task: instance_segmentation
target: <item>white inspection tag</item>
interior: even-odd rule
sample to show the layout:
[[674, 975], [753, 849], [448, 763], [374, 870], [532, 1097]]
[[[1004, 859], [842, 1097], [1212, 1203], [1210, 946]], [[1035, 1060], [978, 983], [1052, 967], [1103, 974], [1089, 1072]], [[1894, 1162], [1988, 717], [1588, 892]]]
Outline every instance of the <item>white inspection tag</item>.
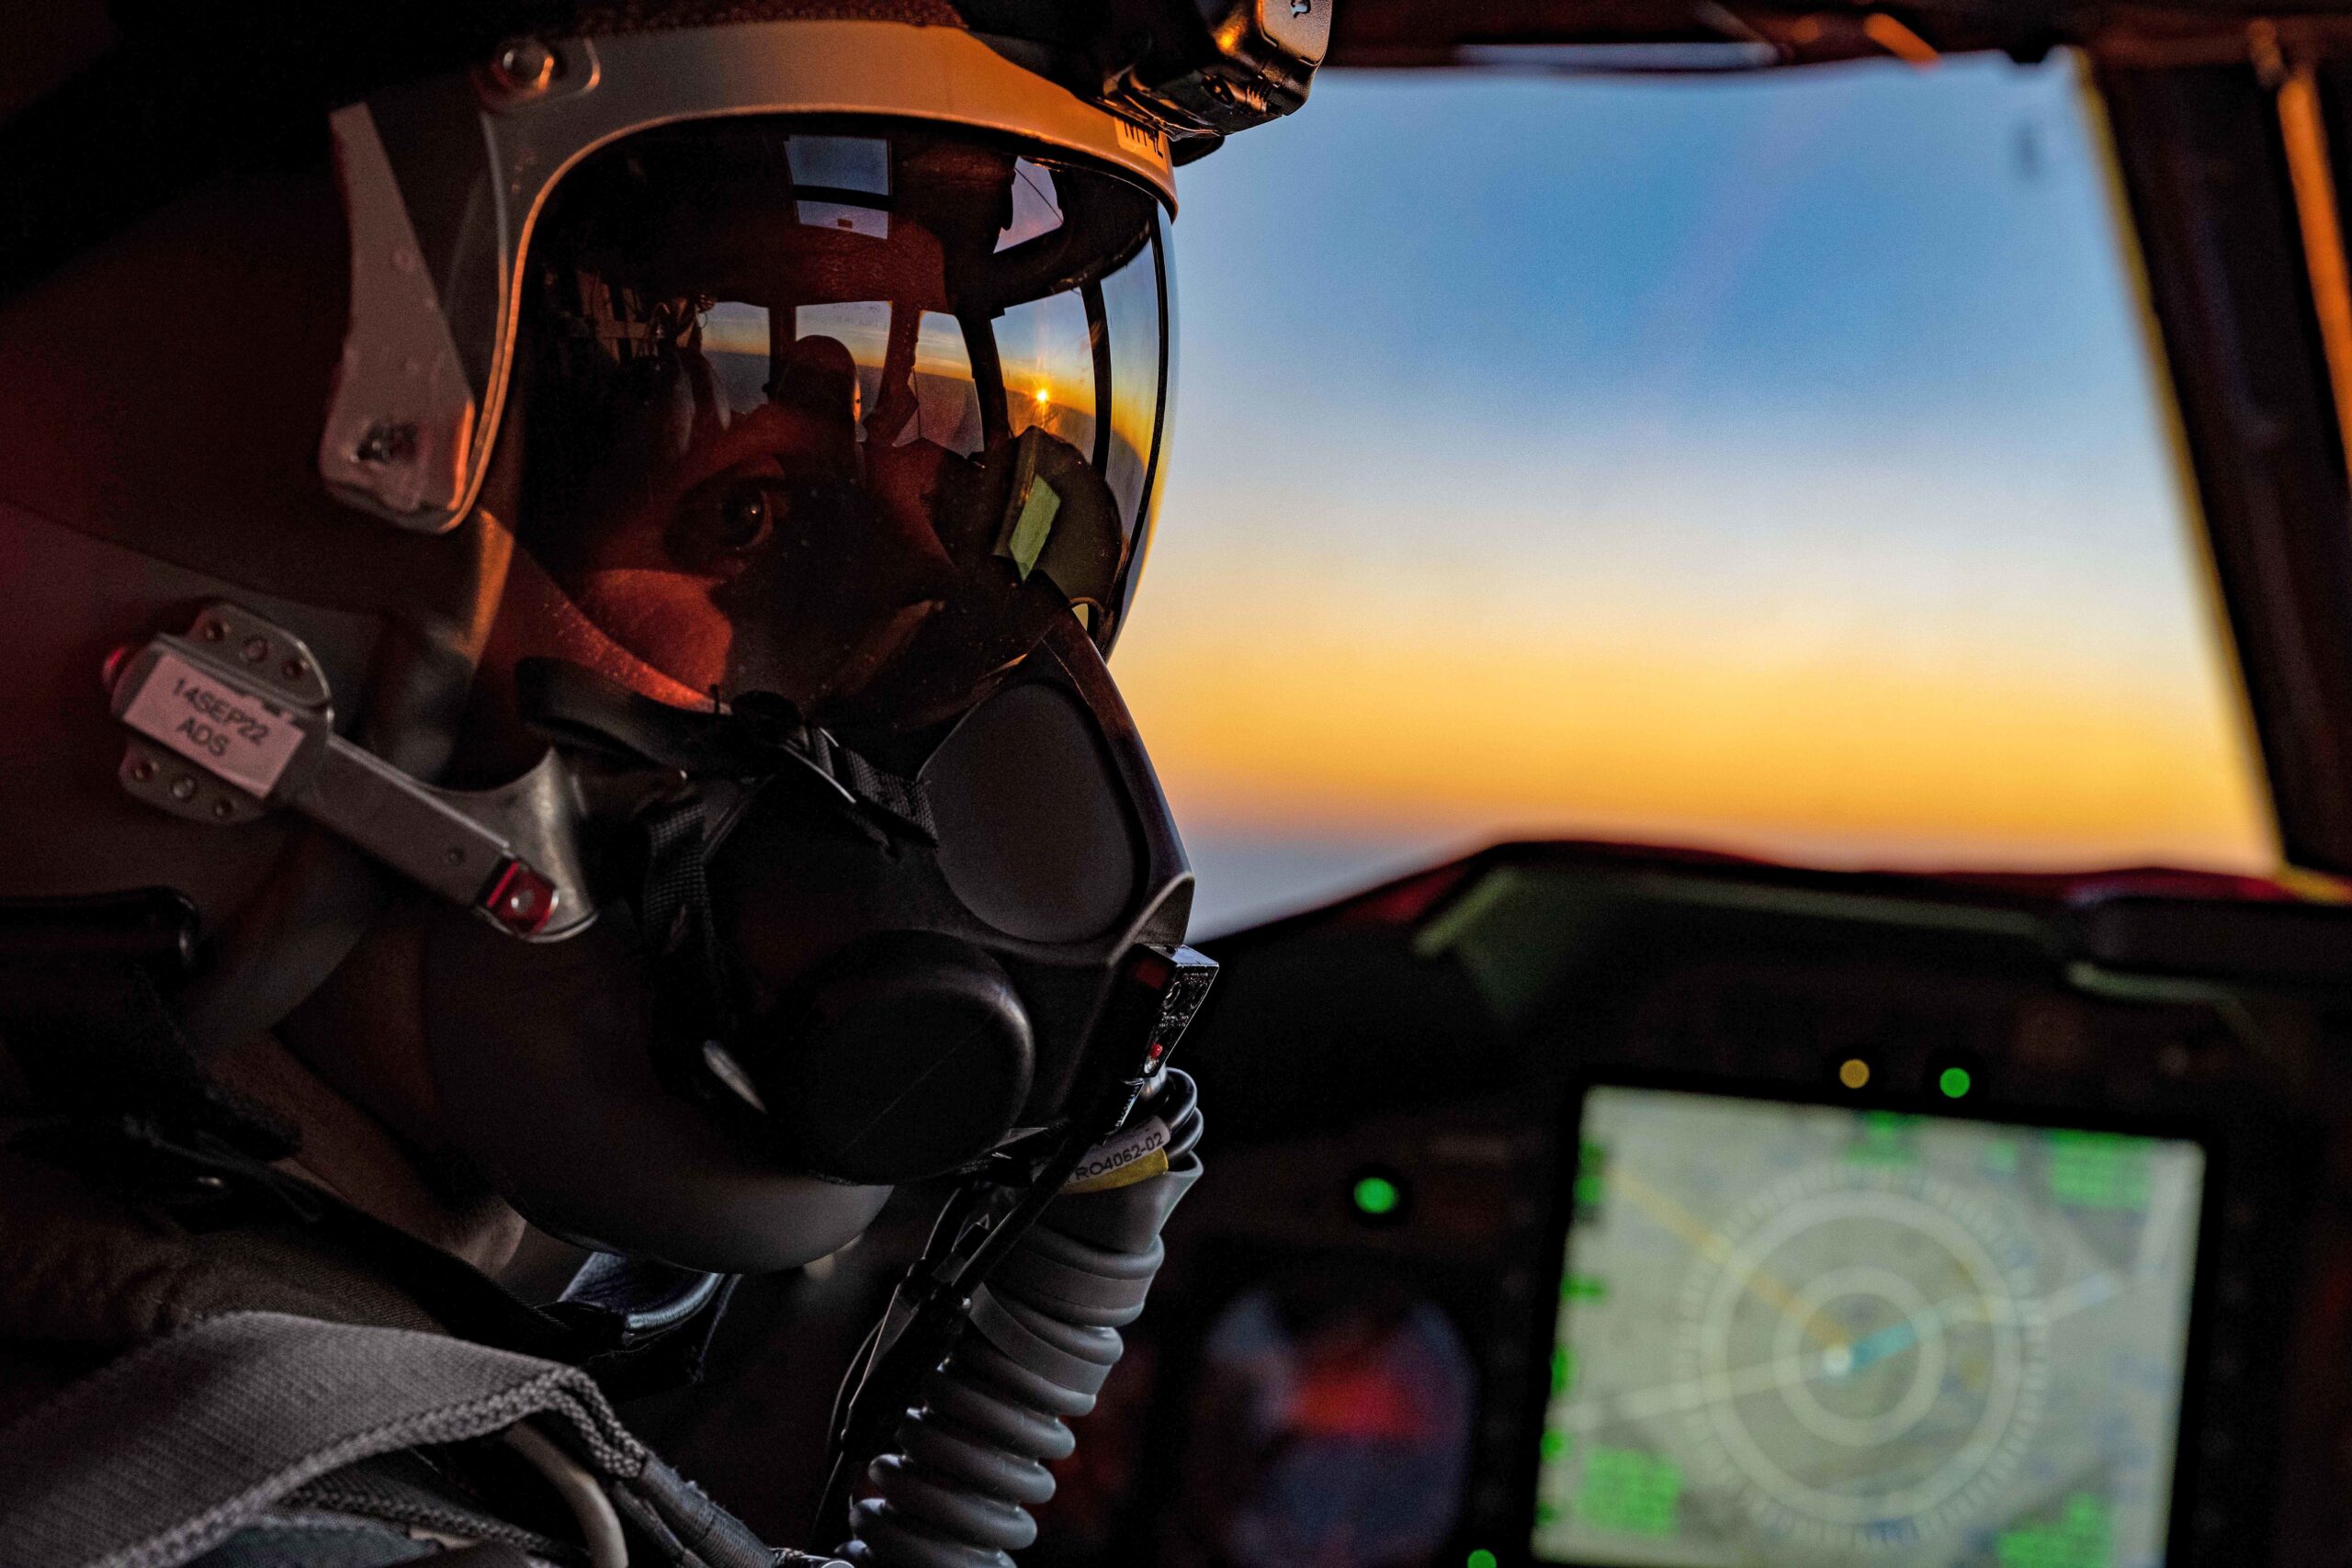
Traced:
[[1166, 1152], [1170, 1134], [1168, 1124], [1154, 1116], [1092, 1148], [1083, 1156], [1061, 1190], [1068, 1194], [1110, 1190], [1144, 1180], [1169, 1170], [1170, 1162]]
[[294, 714], [225, 682], [166, 649], [159, 655], [120, 717], [127, 727], [256, 797], [266, 797], [301, 747], [305, 736]]

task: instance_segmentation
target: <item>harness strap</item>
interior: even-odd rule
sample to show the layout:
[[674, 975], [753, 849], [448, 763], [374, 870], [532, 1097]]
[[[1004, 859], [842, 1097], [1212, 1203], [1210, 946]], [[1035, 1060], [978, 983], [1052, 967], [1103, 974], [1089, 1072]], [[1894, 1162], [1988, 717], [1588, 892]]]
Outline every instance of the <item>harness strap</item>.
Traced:
[[248, 1311], [214, 1317], [132, 1350], [0, 1434], [0, 1568], [176, 1568], [232, 1534], [303, 1484], [359, 1461], [404, 1450], [490, 1436], [529, 1417], [609, 1487], [623, 1517], [681, 1552], [668, 1560], [702, 1568], [769, 1568], [775, 1556], [667, 1468], [623, 1427], [589, 1376], [577, 1369], [438, 1335]]

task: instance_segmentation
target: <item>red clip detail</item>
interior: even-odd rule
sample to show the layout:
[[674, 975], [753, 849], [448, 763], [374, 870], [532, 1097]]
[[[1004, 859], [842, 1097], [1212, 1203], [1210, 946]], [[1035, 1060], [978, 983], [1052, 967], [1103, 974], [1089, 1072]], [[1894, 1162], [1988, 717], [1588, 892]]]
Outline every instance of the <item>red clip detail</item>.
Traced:
[[558, 899], [556, 886], [521, 861], [511, 858], [503, 863], [481, 905], [499, 925], [520, 937], [537, 934], [554, 915]]

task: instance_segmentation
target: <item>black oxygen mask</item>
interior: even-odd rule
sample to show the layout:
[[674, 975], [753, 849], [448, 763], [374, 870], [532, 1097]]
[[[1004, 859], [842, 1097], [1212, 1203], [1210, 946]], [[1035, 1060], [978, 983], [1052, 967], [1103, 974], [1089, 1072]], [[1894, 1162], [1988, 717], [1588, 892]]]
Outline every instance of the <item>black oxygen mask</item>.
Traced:
[[517, 942], [453, 908], [427, 943], [427, 1038], [458, 1137], [509, 1199], [542, 1227], [605, 1249], [713, 1270], [786, 1266], [841, 1246], [869, 1220], [892, 1183], [982, 1167], [1059, 1141], [1105, 1137], [1197, 1003], [1214, 966], [1182, 946], [1192, 888], [1181, 845], [1138, 737], [1091, 640], [1065, 615], [986, 697], [922, 742], [918, 766], [897, 774], [775, 707], [709, 716], [658, 707], [574, 669], [537, 666], [524, 684], [545, 726], [624, 778], [660, 779], [625, 828], [609, 827], [605, 874], [633, 881], [584, 932], [555, 944]]
[[806, 783], [762, 790], [737, 815], [708, 863], [713, 933], [740, 973], [718, 1012], [733, 1025], [721, 1075], [762, 1107], [784, 1145], [817, 1171], [865, 1181], [899, 1180], [956, 1168], [985, 1155], [1015, 1130], [1052, 1123], [1081, 1076], [1089, 1029], [1121, 964], [1136, 948], [1180, 946], [1193, 895], [1182, 851], [1138, 738], [1091, 645], [1070, 621], [948, 733], [913, 778], [912, 820], [866, 812], [846, 831], [840, 814], [810, 811]]

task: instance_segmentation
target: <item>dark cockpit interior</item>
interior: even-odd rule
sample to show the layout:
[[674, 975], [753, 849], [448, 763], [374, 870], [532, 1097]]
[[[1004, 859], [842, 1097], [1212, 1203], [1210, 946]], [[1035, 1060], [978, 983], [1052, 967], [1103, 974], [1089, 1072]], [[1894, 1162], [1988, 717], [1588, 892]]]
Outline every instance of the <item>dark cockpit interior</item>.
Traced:
[[[744, 548], [796, 517], [811, 546], [756, 585], [822, 623], [760, 687], [724, 637], [642, 691], [514, 674], [498, 693], [631, 789], [628, 932], [526, 947], [590, 883], [490, 883], [459, 846], [388, 857], [371, 803], [300, 807], [412, 879], [459, 886], [407, 986], [477, 1136], [645, 1221], [610, 1232], [516, 1197], [509, 1288], [539, 1328], [594, 1327], [601, 1386], [630, 1429], [760, 1535], [884, 1568], [2352, 1568], [2352, 3], [2331, 0], [1200, 0], [1202, 17], [1335, 11], [1313, 112], [1185, 169], [1183, 228], [1092, 152], [1062, 173], [889, 104], [710, 136], [728, 102], [595, 156], [572, 193], [657, 232], [658, 310], [598, 273], [644, 260], [573, 209], [533, 296], [537, 450], [636, 458], [585, 407], [650, 441], [693, 402], [645, 391], [661, 353], [739, 386], [750, 421], [827, 409], [827, 472], [697, 513]], [[334, 727], [323, 657], [219, 604], [132, 649], [94, 759], [108, 807], [240, 826], [249, 807], [112, 727], [144, 690], [215, 706], [277, 669], [277, 759], [403, 780]], [[848, 602], [809, 520], [866, 515], [847, 478], [899, 465], [1019, 615], [1017, 638], [978, 621], [902, 727], [821, 705], [876, 620], [864, 681], [945, 598]], [[812, 276], [879, 238], [945, 255], [907, 212], [930, 203], [991, 286], [908, 311]], [[1187, 1161], [1147, 1224], [1092, 1251], [1034, 1223], [1108, 1160]], [[783, 1161], [668, 1185], [624, 1113], [683, 1099]], [[1096, 1315], [990, 1311], [1000, 1400], [937, 1398], [984, 1280], [1019, 1246], [1020, 1281]], [[743, 1261], [651, 1245], [784, 1180], [824, 1219]], [[741, 280], [662, 228], [717, 192], [817, 260]], [[532, 592], [644, 581], [563, 512]], [[514, 1075], [604, 1031], [635, 1074], [567, 1100]], [[365, 1032], [367, 1008], [332, 990], [292, 1021], [322, 1040]], [[877, 1551], [846, 1527], [888, 1484], [909, 1539]], [[364, 429], [352, 470], [414, 456], [414, 424]], [[951, 57], [985, 82], [1022, 53], [981, 28]], [[541, 1016], [526, 964], [566, 963], [573, 1011]], [[967, 1082], [937, 1040], [987, 1035], [1003, 1058]], [[804, 832], [775, 775], [862, 828]], [[1186, 432], [1159, 465], [1184, 309]], [[824, 1072], [734, 1045], [821, 1037]], [[435, 825], [490, 795], [409, 784]], [[923, 1136], [860, 1145], [904, 1100]], [[636, 494], [591, 467], [569, 477], [597, 504]], [[785, 1128], [826, 1073], [855, 1090]], [[729, 971], [746, 931], [785, 955]], [[1159, 598], [1127, 605], [1148, 547]], [[508, 96], [563, 82], [551, 53]]]
[[[1514, 844], [1218, 943], [1222, 990], [1185, 1048], [1217, 1118], [1218, 1174], [1170, 1225], [1168, 1270], [1042, 1519], [1036, 1562], [1690, 1563], [1848, 1560], [2001, 1563], [2330, 1561], [2345, 1529], [2341, 1465], [2352, 1402], [2326, 1369], [2352, 1351], [2343, 1205], [2346, 913], [2252, 882], [2165, 874], [1960, 880], [1816, 873], [1602, 845]], [[713, 1478], [753, 1496], [793, 1419], [777, 1400], [888, 1285], [890, 1237], [878, 1235], [816, 1276], [766, 1285], [781, 1313], [742, 1311], [719, 1335], [715, 1396], [667, 1395], [662, 1435]]]
[[[1165, 1271], [1040, 1516], [1034, 1564], [1157, 1562], [1189, 1568], [1874, 1563], [2028, 1568], [2346, 1561], [2352, 1547], [2352, 501], [2342, 434], [2352, 406], [2352, 310], [2335, 186], [2352, 131], [2346, 24], [2322, 11], [2267, 18], [2239, 6], [1740, 7], [1640, 0], [1593, 6], [1355, 0], [1339, 17], [1331, 62], [1419, 80], [1498, 70], [1645, 78], [2002, 53], [2022, 62], [2073, 49], [2101, 108], [2194, 498], [2283, 851], [2276, 875], [2102, 866], [1950, 874], [1801, 869], [1762, 858], [1568, 839], [1502, 843], [1212, 938], [1217, 988], [1182, 1049], [1209, 1111], [1214, 1172], [1169, 1224]], [[902, 1196], [874, 1235], [806, 1271], [742, 1284], [701, 1389], [659, 1395], [631, 1411], [647, 1433], [778, 1536], [815, 1501], [775, 1479], [813, 1470], [825, 1389], [911, 1255], [929, 1209]]]

